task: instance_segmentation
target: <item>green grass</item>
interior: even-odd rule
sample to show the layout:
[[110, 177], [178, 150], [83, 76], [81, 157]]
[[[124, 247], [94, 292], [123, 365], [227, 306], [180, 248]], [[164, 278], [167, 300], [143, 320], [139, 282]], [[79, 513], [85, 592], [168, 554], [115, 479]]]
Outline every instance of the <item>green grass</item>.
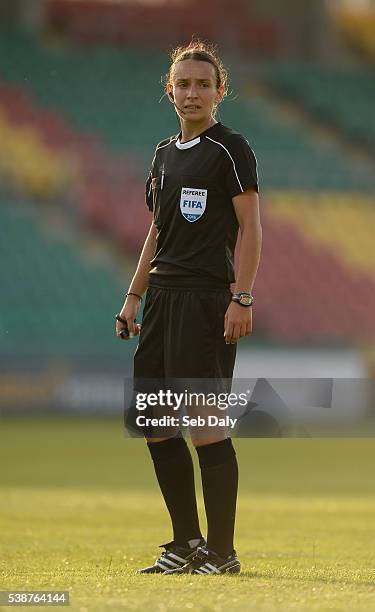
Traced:
[[[299, 439], [271, 440], [237, 440], [236, 445], [240, 466], [240, 484], [236, 545], [244, 570], [239, 576], [207, 577], [177, 576], [136, 576], [135, 570], [154, 559], [158, 545], [170, 539], [169, 522], [155, 482], [150, 460], [143, 441], [123, 438], [121, 421], [116, 419], [2, 420], [0, 452], [2, 489], [0, 503], [1, 590], [70, 589], [71, 609], [79, 611], [126, 610], [231, 610], [375, 611], [375, 560], [374, 537], [375, 490], [373, 475], [374, 439], [319, 440]], [[202, 499], [198, 496], [203, 527], [204, 519]]]

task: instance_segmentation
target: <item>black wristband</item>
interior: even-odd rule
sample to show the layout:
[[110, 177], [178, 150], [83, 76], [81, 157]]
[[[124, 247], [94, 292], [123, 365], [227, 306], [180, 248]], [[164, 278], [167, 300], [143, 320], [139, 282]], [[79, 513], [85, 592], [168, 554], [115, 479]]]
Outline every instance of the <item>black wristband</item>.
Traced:
[[119, 313], [115, 315], [115, 319], [120, 322], [126, 325], [127, 325], [127, 321], [121, 317], [121, 316]]
[[133, 292], [129, 292], [125, 294], [126, 299], [129, 295], [131, 295], [136, 296], [140, 301], [141, 303], [143, 298], [139, 295]]

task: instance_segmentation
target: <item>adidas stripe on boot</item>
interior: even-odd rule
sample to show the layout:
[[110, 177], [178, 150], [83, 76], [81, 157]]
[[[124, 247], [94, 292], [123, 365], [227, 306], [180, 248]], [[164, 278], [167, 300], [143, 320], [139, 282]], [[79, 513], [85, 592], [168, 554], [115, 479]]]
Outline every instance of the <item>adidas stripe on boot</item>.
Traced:
[[182, 567], [171, 569], [165, 572], [165, 574], [180, 574], [187, 573], [203, 575], [230, 573], [239, 573], [241, 569], [240, 563], [235, 550], [232, 554], [225, 558], [220, 557], [217, 553], [201, 546], [197, 550], [195, 556]]
[[168, 570], [181, 568], [191, 561], [191, 559], [195, 556], [199, 546], [205, 545], [205, 539], [194, 539], [187, 542], [188, 546], [184, 547], [176, 544], [174, 541], [160, 546], [160, 548], [165, 548], [165, 550], [157, 560], [154, 565], [138, 570], [137, 573], [164, 573]]

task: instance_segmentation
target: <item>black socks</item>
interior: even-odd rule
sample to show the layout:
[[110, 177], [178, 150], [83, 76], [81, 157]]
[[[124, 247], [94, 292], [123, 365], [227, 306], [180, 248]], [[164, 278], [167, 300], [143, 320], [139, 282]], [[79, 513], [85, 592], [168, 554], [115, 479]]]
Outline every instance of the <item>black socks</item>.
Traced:
[[177, 545], [187, 546], [190, 539], [190, 546], [199, 544], [191, 541], [202, 537], [200, 530], [198, 516], [195, 491], [193, 463], [189, 449], [183, 437], [175, 437], [161, 442], [147, 443], [153, 462], [158, 482], [172, 521], [173, 529], [173, 538]]
[[203, 492], [208, 526], [207, 547], [225, 558], [232, 553], [238, 483], [238, 466], [235, 452], [230, 437], [218, 442], [196, 448], [201, 469]]
[[[208, 528], [207, 547], [225, 558], [232, 553], [238, 483], [238, 468], [236, 456], [231, 439], [227, 438], [221, 441], [196, 448], [200, 464], [204, 499]], [[158, 481], [172, 521], [175, 543], [185, 547], [190, 539], [190, 546], [199, 544], [192, 541], [202, 537], [200, 532], [195, 492], [193, 464], [188, 447], [183, 437], [175, 437], [162, 442], [148, 443]]]

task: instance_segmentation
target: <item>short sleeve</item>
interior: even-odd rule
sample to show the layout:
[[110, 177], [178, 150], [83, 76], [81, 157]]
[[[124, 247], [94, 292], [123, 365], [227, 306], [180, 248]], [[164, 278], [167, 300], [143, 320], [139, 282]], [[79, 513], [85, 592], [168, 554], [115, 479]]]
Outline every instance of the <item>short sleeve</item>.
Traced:
[[225, 164], [225, 183], [226, 189], [231, 198], [243, 192], [252, 187], [259, 193], [256, 157], [247, 140], [239, 134], [236, 134], [231, 136], [225, 144], [227, 154]]

